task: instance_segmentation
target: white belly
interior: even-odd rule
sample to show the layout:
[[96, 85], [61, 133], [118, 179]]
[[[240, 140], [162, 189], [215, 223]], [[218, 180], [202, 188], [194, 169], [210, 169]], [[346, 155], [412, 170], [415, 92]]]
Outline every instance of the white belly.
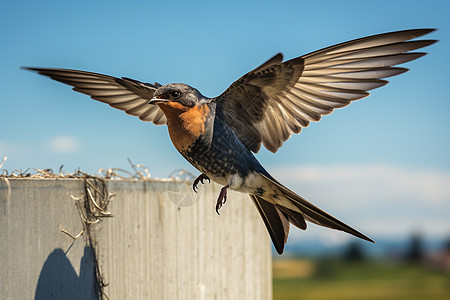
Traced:
[[224, 186], [228, 185], [230, 189], [249, 194], [255, 194], [258, 189], [264, 186], [264, 178], [258, 173], [254, 172], [249, 174], [249, 175], [245, 177], [241, 177], [240, 175], [236, 174], [232, 174], [227, 177], [219, 177], [209, 176], [213, 181], [219, 184]]

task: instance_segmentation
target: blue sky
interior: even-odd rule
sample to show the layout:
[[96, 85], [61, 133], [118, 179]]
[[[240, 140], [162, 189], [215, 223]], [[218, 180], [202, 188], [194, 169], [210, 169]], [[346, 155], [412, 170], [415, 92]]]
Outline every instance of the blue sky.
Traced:
[[[209, 97], [218, 95], [235, 80], [279, 51], [288, 59], [337, 43], [377, 33], [414, 28], [436, 28], [440, 29], [426, 37], [441, 41], [425, 49], [430, 54], [406, 65], [411, 71], [390, 79], [391, 83], [375, 91], [368, 97], [330, 115], [293, 137], [275, 154], [262, 150], [257, 157], [268, 170], [313, 202], [356, 224], [364, 223], [358, 228], [380, 234], [378, 218], [402, 223], [402, 233], [417, 229], [443, 236], [450, 233], [450, 158], [449, 118], [450, 102], [445, 88], [450, 82], [450, 24], [448, 20], [450, 2], [446, 1], [288, 1], [213, 2], [177, 1], [95, 1], [42, 1], [1, 1], [0, 6], [1, 49], [0, 88], [2, 130], [0, 134], [0, 157], [7, 155], [5, 169], [49, 168], [58, 169], [62, 163], [69, 172], [77, 168], [95, 174], [99, 168], [117, 167], [130, 169], [126, 158], [147, 166], [154, 177], [167, 177], [173, 170], [183, 168], [196, 172], [176, 151], [169, 140], [166, 127], [143, 122], [71, 90], [68, 86], [20, 69], [24, 66], [72, 68], [160, 83], [182, 82], [192, 85]], [[305, 170], [317, 175], [311, 179]]]

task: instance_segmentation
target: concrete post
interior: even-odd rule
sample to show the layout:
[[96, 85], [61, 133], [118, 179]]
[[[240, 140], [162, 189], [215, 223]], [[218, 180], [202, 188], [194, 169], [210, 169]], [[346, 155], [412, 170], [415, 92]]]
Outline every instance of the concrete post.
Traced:
[[[105, 186], [109, 193], [115, 194], [108, 203], [102, 202], [94, 188], [81, 179], [0, 179], [0, 299], [99, 299], [105, 294], [111, 299], [272, 299], [271, 258], [270, 240], [262, 222], [248, 196], [231, 191], [219, 217], [214, 211], [215, 203], [220, 187], [214, 184], [205, 184], [198, 201], [190, 206], [182, 207], [175, 205], [176, 199], [190, 193], [190, 184], [152, 180], [103, 180], [94, 184], [100, 193]], [[75, 236], [83, 230], [80, 237], [74, 240], [62, 230]], [[107, 286], [99, 290], [102, 280]], [[93, 202], [101, 207], [97, 209]], [[89, 215], [90, 208], [94, 215]]]

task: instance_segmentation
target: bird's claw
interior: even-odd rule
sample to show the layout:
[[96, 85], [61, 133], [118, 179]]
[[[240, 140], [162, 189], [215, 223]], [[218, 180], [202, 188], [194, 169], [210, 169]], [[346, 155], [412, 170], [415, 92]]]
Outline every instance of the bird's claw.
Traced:
[[217, 201], [216, 206], [216, 212], [219, 216], [220, 215], [219, 210], [222, 206], [223, 205], [226, 203], [227, 199], [227, 190], [229, 186], [227, 185], [222, 188]]
[[199, 175], [194, 181], [193, 184], [193, 188], [194, 192], [196, 192], [197, 193], [199, 181], [202, 184], [204, 184], [204, 180], [208, 180], [209, 184], [210, 182], [210, 180], [208, 176], [204, 174]]

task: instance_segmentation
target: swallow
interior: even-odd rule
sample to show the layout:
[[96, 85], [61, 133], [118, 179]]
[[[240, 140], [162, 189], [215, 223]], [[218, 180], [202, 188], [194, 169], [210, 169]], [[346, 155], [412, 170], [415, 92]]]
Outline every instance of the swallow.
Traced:
[[51, 68], [25, 68], [72, 86], [75, 90], [139, 118], [157, 125], [167, 125], [170, 138], [178, 152], [202, 174], [193, 183], [194, 190], [206, 180], [216, 182], [222, 186], [216, 205], [217, 212], [226, 201], [228, 188], [248, 194], [262, 218], [277, 252], [282, 255], [291, 224], [305, 231], [307, 227], [306, 221], [345, 232], [370, 242], [374, 241], [311, 203], [276, 180], [259, 162], [254, 155], [263, 146], [274, 154], [292, 134], [297, 134], [312, 122], [317, 122], [323, 116], [369, 95], [368, 91], [383, 86], [388, 83], [385, 79], [405, 72], [409, 69], [394, 66], [414, 60], [427, 53], [411, 51], [433, 44], [437, 40], [413, 40], [435, 30], [433, 29], [414, 29], [374, 35], [345, 42], [285, 61], [280, 52], [258, 67], [239, 78], [220, 95], [214, 98], [208, 98], [191, 86], [181, 83], [162, 85], [158, 83], [146, 83], [124, 77], [118, 78], [101, 74], [75, 70]]

